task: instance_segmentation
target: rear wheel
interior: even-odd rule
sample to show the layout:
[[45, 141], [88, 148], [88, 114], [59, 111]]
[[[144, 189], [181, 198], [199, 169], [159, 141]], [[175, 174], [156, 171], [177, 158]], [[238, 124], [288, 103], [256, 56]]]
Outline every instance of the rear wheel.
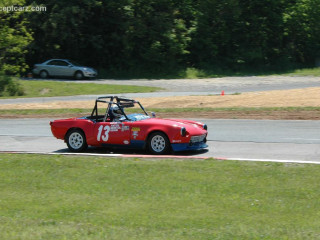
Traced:
[[86, 141], [85, 135], [84, 134], [81, 130], [75, 129], [76, 130], [72, 130], [67, 134], [66, 139], [67, 145], [69, 149], [70, 150], [74, 152], [79, 152], [83, 151], [88, 147]]
[[48, 77], [48, 72], [44, 70], [43, 69], [40, 73], [40, 77], [44, 79]]
[[170, 148], [170, 143], [168, 137], [162, 132], [155, 132], [151, 134], [148, 139], [148, 145], [149, 151], [153, 154], [158, 154], [156, 155], [164, 154], [168, 152]]

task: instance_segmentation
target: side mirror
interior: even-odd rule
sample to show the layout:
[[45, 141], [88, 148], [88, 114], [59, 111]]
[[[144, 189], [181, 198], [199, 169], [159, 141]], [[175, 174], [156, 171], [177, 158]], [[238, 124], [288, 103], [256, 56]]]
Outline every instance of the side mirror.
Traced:
[[68, 67], [70, 68], [74, 65], [69, 64]]
[[156, 113], [155, 112], [151, 112], [152, 117], [155, 118], [156, 118]]

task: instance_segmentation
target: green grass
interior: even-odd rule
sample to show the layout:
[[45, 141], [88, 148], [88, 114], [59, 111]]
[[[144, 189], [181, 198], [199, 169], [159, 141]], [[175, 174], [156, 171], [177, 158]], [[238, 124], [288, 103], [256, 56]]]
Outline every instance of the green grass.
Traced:
[[194, 68], [188, 68], [184, 71], [186, 72], [183, 74], [185, 78], [190, 79], [204, 78], [209, 77], [218, 77], [221, 75], [217, 74], [209, 73], [203, 70], [198, 69]]
[[[25, 95], [21, 97], [42, 97], [65, 96], [83, 95], [110, 94], [132, 93], [143, 92], [154, 92], [160, 90], [160, 88], [152, 87], [137, 86], [123, 85], [116, 85], [88, 83], [78, 83], [55, 81], [33, 81], [19, 80], [19, 84], [24, 88]], [[5, 96], [1, 98], [7, 98], [10, 96]]]
[[[230, 108], [154, 108], [146, 109], [148, 113], [152, 112], [159, 113], [173, 113], [196, 112], [194, 113], [201, 112], [213, 112], [217, 111], [234, 112], [257, 112], [255, 113], [264, 112], [269, 112], [286, 111], [290, 112], [309, 111], [320, 111], [320, 107], [263, 107], [259, 108], [243, 107], [232, 107]], [[90, 115], [93, 109], [85, 109], [75, 108], [73, 109], [14, 109], [0, 110], [0, 116], [12, 115], [13, 116], [18, 115], [22, 116], [43, 115], [52, 115], [65, 114], [66, 116], [71, 115], [79, 114], [80, 115]], [[126, 109], [126, 112], [131, 113], [137, 111], [134, 109]]]
[[82, 109], [78, 108], [68, 109], [14, 109], [0, 110], [0, 116], [10, 115], [15, 116], [15, 115], [26, 116], [30, 116], [35, 115], [39, 116], [44, 115], [50, 115], [65, 114], [67, 117], [69, 113], [71, 115], [77, 114], [82, 115], [82, 114], [86, 115], [90, 115], [93, 109], [94, 105], [93, 104], [92, 109]]
[[226, 68], [209, 68], [180, 67], [182, 68], [172, 69], [168, 71], [149, 72], [144, 69], [140, 70], [125, 72], [117, 72], [113, 74], [109, 71], [104, 69], [99, 70], [100, 74], [99, 76], [103, 79], [105, 78], [120, 79], [172, 79], [192, 79], [209, 78], [226, 77], [237, 76], [241, 77], [248, 76], [260, 76], [279, 75], [302, 76], [320, 76], [320, 67], [316, 68], [304, 68], [300, 69], [296, 68], [286, 68], [275, 70], [265, 68], [255, 69], [257, 68], [250, 69], [234, 70]]
[[265, 163], [207, 160], [153, 160], [92, 157], [0, 154], [0, 239], [12, 240], [17, 239], [31, 240], [38, 239], [140, 239], [273, 239], [319, 239], [320, 231], [319, 205], [320, 193], [319, 165], [295, 164]]
[[309, 68], [293, 70], [294, 71], [285, 74], [285, 75], [296, 76], [320, 76], [320, 67], [316, 68]]
[[151, 71], [144, 66], [140, 68], [124, 69], [120, 70], [110, 69], [99, 69], [99, 78], [102, 79], [184, 79], [213, 78], [222, 77], [239, 76], [257, 76], [280, 75], [293, 75], [297, 76], [301, 75], [305, 76], [306, 75], [320, 76], [320, 68], [303, 68], [301, 69], [297, 66], [287, 66], [272, 68], [266, 66], [246, 68], [230, 67], [221, 67], [213, 66], [209, 65], [209, 66], [200, 68], [194, 67], [188, 67], [178, 66], [168, 69], [169, 68], [155, 70]]
[[243, 71], [235, 72], [224, 70], [205, 70], [194, 68], [188, 68], [184, 71], [182, 71], [178, 74], [179, 78], [197, 79], [200, 78], [215, 78], [220, 77], [237, 76], [241, 77], [250, 76], [255, 76], [253, 75], [260, 76], [276, 75], [293, 76], [320, 76], [320, 67], [316, 68], [310, 68], [296, 69], [281, 71]]
[[170, 112], [199, 112], [220, 111], [227, 111], [231, 112], [240, 111], [246, 112], [245, 111], [257, 112], [266, 111], [315, 111], [320, 111], [320, 107], [226, 107], [224, 108], [154, 108], [148, 109], [148, 111], [163, 112], [165, 113]]

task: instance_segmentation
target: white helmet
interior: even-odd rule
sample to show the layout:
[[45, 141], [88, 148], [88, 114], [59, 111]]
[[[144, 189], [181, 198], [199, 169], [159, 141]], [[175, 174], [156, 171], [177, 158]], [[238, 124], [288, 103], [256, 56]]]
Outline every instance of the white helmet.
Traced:
[[116, 105], [112, 107], [111, 106], [110, 111], [114, 118], [121, 118], [123, 116], [122, 113], [121, 109]]

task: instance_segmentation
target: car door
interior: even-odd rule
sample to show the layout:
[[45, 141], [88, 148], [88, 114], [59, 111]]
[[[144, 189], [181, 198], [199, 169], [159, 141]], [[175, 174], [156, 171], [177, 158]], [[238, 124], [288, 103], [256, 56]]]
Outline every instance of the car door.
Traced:
[[56, 60], [53, 60], [49, 61], [46, 65], [45, 70], [47, 70], [50, 76], [59, 76], [59, 69], [56, 67], [60, 67], [58, 65], [58, 61]]
[[57, 63], [56, 69], [59, 76], [73, 76], [73, 71], [74, 71], [68, 62], [63, 60], [58, 60]]
[[63, 66], [64, 67], [63, 70], [64, 76], [73, 77], [76, 70], [74, 65], [72, 64], [68, 61], [64, 61]]
[[105, 146], [112, 145], [120, 145], [124, 146], [130, 144], [130, 127], [132, 123], [130, 122], [98, 122], [95, 124], [94, 131], [94, 135], [96, 138], [97, 145]]

